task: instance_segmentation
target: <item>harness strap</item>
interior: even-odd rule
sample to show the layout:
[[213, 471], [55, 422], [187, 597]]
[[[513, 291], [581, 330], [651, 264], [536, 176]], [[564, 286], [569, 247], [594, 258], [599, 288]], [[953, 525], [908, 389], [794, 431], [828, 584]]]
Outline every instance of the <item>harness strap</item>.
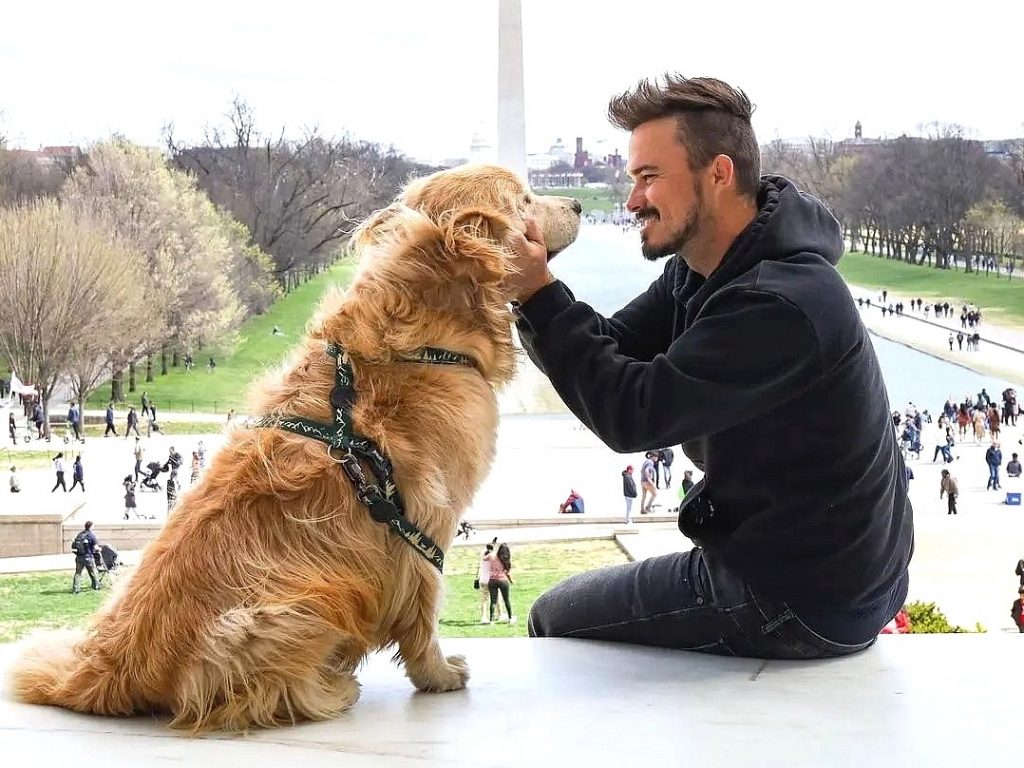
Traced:
[[[355, 434], [352, 429], [351, 411], [355, 400], [354, 373], [342, 347], [329, 342], [326, 352], [336, 359], [335, 385], [330, 394], [330, 401], [335, 414], [334, 423], [330, 425], [301, 417], [283, 416], [264, 416], [255, 421], [253, 428], [277, 428], [324, 443], [332, 460], [339, 464], [355, 488], [357, 497], [367, 508], [375, 522], [386, 524], [405, 541], [439, 570], [443, 571], [444, 551], [405, 516], [405, 508], [394, 482], [392, 463], [373, 441]], [[423, 347], [401, 361], [439, 365], [460, 365], [479, 369], [474, 359], [464, 354], [431, 347]], [[368, 483], [358, 460], [367, 461], [377, 483]]]

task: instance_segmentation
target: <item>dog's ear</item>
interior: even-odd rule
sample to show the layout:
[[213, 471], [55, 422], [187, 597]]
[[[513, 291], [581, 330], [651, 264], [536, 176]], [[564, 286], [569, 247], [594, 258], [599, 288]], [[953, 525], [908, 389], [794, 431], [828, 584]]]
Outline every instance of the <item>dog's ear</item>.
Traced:
[[509, 262], [506, 251], [508, 237], [513, 228], [512, 220], [500, 212], [479, 208], [456, 210], [442, 225], [445, 255], [457, 265], [462, 266], [480, 283], [500, 283], [506, 276]]

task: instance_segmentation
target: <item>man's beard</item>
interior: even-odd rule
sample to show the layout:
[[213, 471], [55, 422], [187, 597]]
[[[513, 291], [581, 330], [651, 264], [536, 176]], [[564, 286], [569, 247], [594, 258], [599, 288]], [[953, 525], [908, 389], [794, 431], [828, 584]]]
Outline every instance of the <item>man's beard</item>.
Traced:
[[[683, 251], [687, 244], [691, 242], [700, 230], [701, 221], [704, 211], [702, 191], [695, 184], [695, 203], [688, 213], [686, 219], [665, 243], [657, 246], [642, 238], [642, 253], [645, 259], [652, 261], [656, 261], [665, 256], [671, 256]], [[655, 208], [644, 208], [635, 215], [641, 219], [649, 215], [659, 216]]]

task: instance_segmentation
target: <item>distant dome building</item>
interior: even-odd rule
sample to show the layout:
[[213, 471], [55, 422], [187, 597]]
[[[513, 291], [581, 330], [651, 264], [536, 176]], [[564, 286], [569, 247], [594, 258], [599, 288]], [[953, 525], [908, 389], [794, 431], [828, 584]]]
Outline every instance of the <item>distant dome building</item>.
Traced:
[[469, 155], [468, 159], [470, 163], [492, 163], [496, 161], [496, 153], [495, 149], [488, 138], [480, 131], [473, 134], [470, 144]]

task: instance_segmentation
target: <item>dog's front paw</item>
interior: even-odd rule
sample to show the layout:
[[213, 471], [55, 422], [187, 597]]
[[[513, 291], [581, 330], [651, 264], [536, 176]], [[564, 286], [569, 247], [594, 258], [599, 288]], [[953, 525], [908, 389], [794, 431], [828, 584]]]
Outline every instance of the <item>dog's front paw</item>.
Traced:
[[463, 689], [470, 675], [468, 666], [464, 657], [460, 655], [449, 656], [442, 662], [427, 669], [419, 670], [420, 674], [415, 675], [410, 671], [410, 678], [417, 689], [423, 692], [443, 692]]

